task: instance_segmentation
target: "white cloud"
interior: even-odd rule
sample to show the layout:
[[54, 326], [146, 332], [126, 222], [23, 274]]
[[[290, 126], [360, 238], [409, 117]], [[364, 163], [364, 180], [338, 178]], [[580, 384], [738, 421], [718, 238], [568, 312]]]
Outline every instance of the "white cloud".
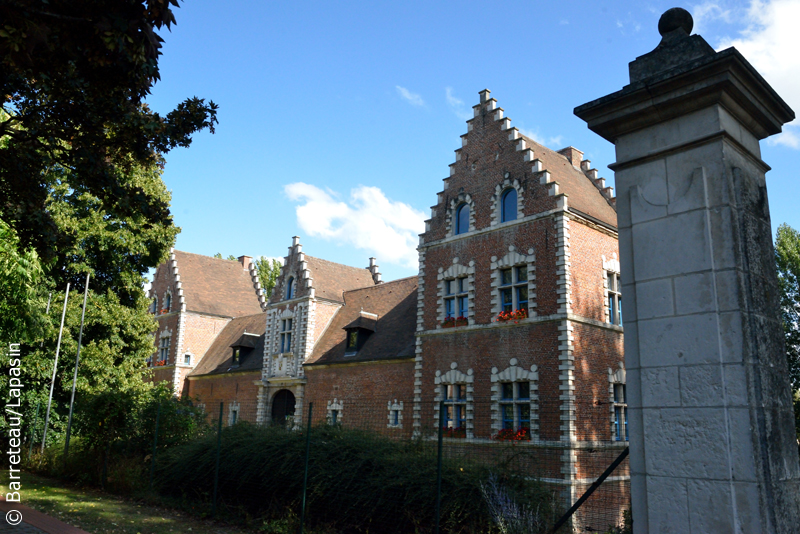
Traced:
[[465, 106], [464, 101], [454, 96], [451, 87], [446, 87], [446, 100], [448, 105], [453, 113], [462, 120], [469, 120], [473, 115]]
[[398, 85], [396, 89], [399, 95], [405, 100], [414, 106], [423, 106], [424, 102], [422, 98], [419, 94], [412, 93], [407, 89]]
[[552, 148], [554, 147], [561, 148], [561, 144], [563, 139], [562, 135], [548, 137], [542, 136], [538, 130], [532, 130], [523, 128], [519, 128], [519, 132], [523, 135], [542, 145]]
[[414, 269], [418, 268], [418, 235], [424, 231], [425, 214], [404, 203], [390, 200], [378, 187], [359, 186], [353, 189], [347, 202], [338, 200], [335, 192], [323, 190], [313, 185], [297, 182], [285, 186], [284, 191], [291, 200], [300, 203], [296, 208], [298, 223], [302, 230], [309, 235], [337, 241], [368, 251], [376, 256], [379, 262], [398, 264]]
[[719, 20], [728, 23], [733, 22], [733, 11], [729, 8], [724, 7], [712, 0], [691, 7], [693, 23], [693, 33], [698, 34], [702, 34], [707, 27], [709, 23]]
[[[787, 103], [795, 110], [800, 110], [800, 53], [800, 33], [798, 33], [796, 21], [800, 19], [800, 3], [796, 0], [776, 0], [768, 1], [752, 0], [747, 15], [749, 23], [737, 39], [725, 38], [721, 40], [718, 50], [733, 46], [748, 60]], [[800, 150], [800, 121], [796, 120], [789, 126], [785, 126], [783, 133], [769, 140], [770, 144], [782, 144]]]

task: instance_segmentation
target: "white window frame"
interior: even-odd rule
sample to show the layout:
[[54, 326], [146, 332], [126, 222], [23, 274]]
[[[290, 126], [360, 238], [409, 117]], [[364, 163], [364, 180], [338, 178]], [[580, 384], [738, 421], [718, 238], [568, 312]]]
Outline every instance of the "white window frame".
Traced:
[[[161, 332], [159, 339], [159, 343], [156, 362], [165, 361], [167, 362], [163, 365], [168, 365], [169, 355], [170, 350], [171, 346], [171, 333], [168, 328]], [[161, 356], [165, 353], [165, 357]]]
[[292, 347], [294, 324], [294, 317], [280, 318], [280, 330], [278, 334], [279, 350], [279, 354], [292, 353]]
[[239, 417], [240, 413], [240, 405], [238, 401], [234, 401], [229, 403], [228, 426], [232, 426], [240, 421]]
[[474, 438], [474, 425], [473, 421], [474, 401], [474, 373], [472, 369], [468, 369], [465, 374], [457, 369], [457, 363], [453, 362], [450, 366], [450, 370], [443, 373], [438, 370], [435, 373], [434, 384], [435, 382], [434, 428], [438, 429], [439, 421], [439, 410], [440, 402], [444, 400], [444, 388], [449, 385], [465, 387], [465, 397], [463, 401], [452, 402], [465, 408], [465, 438], [469, 440]]
[[397, 399], [392, 400], [387, 403], [388, 413], [388, 421], [387, 428], [403, 428], [403, 400], [398, 403]]
[[[528, 404], [530, 411], [530, 434], [531, 440], [537, 439], [539, 432], [538, 403], [539, 399], [538, 392], [538, 369], [537, 365], [531, 365], [530, 370], [520, 367], [516, 358], [510, 358], [508, 367], [500, 372], [497, 367], [492, 368], [491, 384], [492, 400], [492, 428], [494, 435], [503, 429], [503, 405], [514, 404], [514, 432], [520, 428], [520, 422], [518, 406]], [[523, 382], [529, 383], [529, 399], [518, 399], [518, 384]], [[513, 399], [502, 399], [502, 384], [513, 383]]]
[[[456, 198], [451, 199], [449, 207], [446, 212], [446, 233], [447, 237], [461, 236], [469, 234], [475, 230], [475, 204], [471, 196], [462, 192]], [[466, 231], [456, 234], [457, 220], [457, 210], [462, 204], [466, 204], [470, 208], [469, 219], [469, 227]]]
[[[611, 260], [606, 260], [604, 255], [602, 258], [603, 262], [603, 305], [605, 322], [621, 328], [619, 307], [622, 300], [620, 276], [620, 264], [614, 253]], [[616, 287], [610, 286], [609, 281], [610, 277], [616, 282]], [[613, 310], [608, 304], [613, 300], [614, 306]]]
[[[458, 296], [467, 296], [467, 319], [468, 325], [474, 325], [474, 285], [475, 261], [470, 261], [468, 265], [463, 265], [459, 263], [459, 258], [454, 258], [453, 263], [447, 270], [440, 268], [437, 278], [439, 282], [438, 295], [439, 308], [438, 313], [437, 329], [441, 329], [444, 321], [447, 316], [445, 299], [455, 298], [454, 307], [458, 308]], [[451, 295], [446, 294], [447, 282], [459, 279], [464, 278], [463, 286], [465, 291]]]
[[343, 400], [339, 400], [335, 398], [331, 401], [327, 401], [327, 413], [326, 420], [329, 425], [336, 425], [342, 423], [343, 407]]
[[517, 267], [526, 266], [527, 276], [528, 301], [527, 306], [528, 317], [536, 317], [536, 268], [535, 263], [536, 259], [533, 248], [528, 249], [527, 255], [520, 254], [513, 245], [508, 247], [509, 252], [501, 258], [492, 257], [490, 267], [492, 271], [491, 280], [494, 304], [492, 312], [495, 317], [503, 310], [502, 297], [502, 290], [509, 286], [502, 285], [502, 270], [511, 269], [515, 280], [511, 283], [513, 308], [515, 310], [519, 309], [519, 302], [517, 293], [514, 289], [521, 286], [526, 282], [516, 282]]
[[[619, 369], [615, 372], [610, 368], [608, 369], [609, 379], [609, 397], [611, 426], [610, 427], [612, 441], [629, 442], [628, 411], [626, 385], [626, 372], [623, 362], [619, 362]], [[615, 391], [618, 386], [621, 386], [624, 392], [624, 400], [620, 401], [617, 396]], [[618, 439], [618, 426], [620, 432], [624, 439]], [[622, 414], [622, 421], [618, 421], [618, 413]]]
[[[511, 179], [509, 173], [506, 173], [502, 184], [495, 185], [495, 192], [492, 198], [492, 210], [491, 225], [494, 226], [501, 224], [512, 223], [523, 218], [523, 214], [524, 200], [523, 195], [524, 189], [517, 179]], [[515, 189], [517, 194], [517, 218], [511, 221], [503, 221], [502, 204], [503, 197], [509, 189]]]

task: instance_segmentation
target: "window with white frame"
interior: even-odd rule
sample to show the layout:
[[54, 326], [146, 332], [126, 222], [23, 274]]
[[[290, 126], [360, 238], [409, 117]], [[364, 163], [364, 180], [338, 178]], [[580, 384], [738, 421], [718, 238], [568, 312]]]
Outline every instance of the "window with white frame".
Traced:
[[517, 190], [513, 188], [508, 188], [502, 193], [501, 200], [501, 222], [505, 222], [515, 220], [517, 219], [517, 212], [518, 208], [517, 203]]
[[536, 365], [532, 365], [529, 370], [519, 366], [516, 357], [509, 360], [509, 367], [502, 371], [493, 368], [491, 377], [493, 397], [493, 428], [496, 432], [493, 437], [497, 439], [530, 440], [538, 431], [538, 370]]
[[622, 298], [620, 284], [620, 277], [618, 272], [607, 271], [606, 283], [608, 314], [608, 322], [615, 325], [623, 326], [622, 315]]
[[161, 338], [160, 336], [158, 361], [160, 365], [166, 365], [168, 360], [171, 338], [171, 336], [167, 333], [162, 333]]
[[327, 406], [327, 420], [328, 424], [333, 425], [342, 424], [343, 401], [341, 401], [336, 398], [332, 401], [328, 401]]
[[467, 277], [460, 277], [451, 279], [444, 280], [444, 293], [445, 319], [451, 318], [466, 319], [469, 314], [468, 301], [468, 281]]
[[629, 441], [627, 409], [626, 372], [621, 361], [620, 361], [619, 368], [615, 373], [609, 368], [609, 388], [611, 411], [611, 427], [612, 439], [618, 441]]
[[184, 356], [184, 360], [183, 364], [188, 366], [191, 365], [192, 360], [192, 356], [191, 353], [185, 353]]
[[280, 346], [280, 352], [282, 353], [291, 352], [291, 345], [293, 318], [281, 319]]
[[388, 428], [402, 428], [402, 423], [403, 401], [397, 402], [396, 398], [394, 401], [388, 401]]
[[522, 265], [501, 269], [500, 272], [500, 299], [501, 311], [506, 312], [510, 312], [516, 310], [525, 310], [527, 313], [528, 305], [528, 272], [527, 265]]
[[[451, 369], [444, 374], [437, 370], [435, 379], [436, 389], [434, 415], [437, 427], [441, 421], [443, 428], [444, 436], [450, 438], [464, 438], [471, 439], [473, 435], [472, 417], [473, 403], [472, 395], [473, 373], [471, 368], [465, 374], [457, 369], [457, 363], [451, 363]], [[445, 413], [439, 414], [439, 404], [443, 401]]]
[[229, 426], [235, 425], [239, 420], [240, 404], [235, 401], [229, 404], [229, 413], [228, 422]]
[[294, 277], [290, 277], [287, 282], [286, 299], [287, 300], [294, 298], [296, 286]]

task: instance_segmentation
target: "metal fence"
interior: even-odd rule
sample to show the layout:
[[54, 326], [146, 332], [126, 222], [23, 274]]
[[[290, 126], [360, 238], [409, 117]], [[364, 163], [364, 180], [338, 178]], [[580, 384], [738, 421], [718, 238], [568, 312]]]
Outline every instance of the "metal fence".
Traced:
[[[609, 404], [576, 405], [574, 422], [560, 420], [561, 403], [491, 398], [454, 398], [450, 401], [417, 403], [336, 400], [301, 403], [278, 410], [282, 418], [265, 418], [266, 409], [255, 402], [233, 401], [203, 405], [196, 433], [179, 445], [164, 443], [173, 430], [165, 425], [164, 408], [153, 413], [153, 444], [138, 450], [123, 439], [107, 445], [93, 460], [104, 484], [117, 482], [136, 466], [141, 466], [141, 481], [157, 493], [203, 515], [225, 516], [253, 523], [266, 532], [454, 532], [551, 532], [559, 524], [558, 532], [623, 532], [626, 512], [630, 510], [630, 483], [624, 430]], [[575, 440], [561, 440], [566, 428], [572, 429]]]

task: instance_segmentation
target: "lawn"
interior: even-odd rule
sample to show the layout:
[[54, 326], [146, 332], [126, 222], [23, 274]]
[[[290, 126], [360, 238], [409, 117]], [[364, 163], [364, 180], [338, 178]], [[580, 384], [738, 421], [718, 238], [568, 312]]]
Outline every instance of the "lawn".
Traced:
[[247, 531], [208, 520], [200, 520], [177, 511], [122, 498], [95, 490], [72, 487], [53, 479], [43, 477], [30, 473], [24, 473], [22, 497], [23, 504], [91, 533], [96, 534], [160, 534], [175, 533], [210, 534], [246, 534]]

